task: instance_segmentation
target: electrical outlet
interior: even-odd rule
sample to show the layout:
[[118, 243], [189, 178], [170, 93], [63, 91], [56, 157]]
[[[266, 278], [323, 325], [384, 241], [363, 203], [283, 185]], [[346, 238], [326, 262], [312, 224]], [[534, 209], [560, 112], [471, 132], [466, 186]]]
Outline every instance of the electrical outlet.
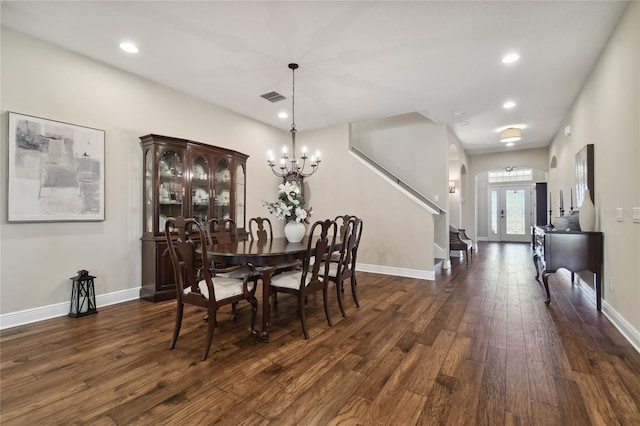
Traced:
[[616, 218], [617, 222], [623, 222], [623, 218], [624, 214], [623, 208], [616, 208]]
[[609, 290], [610, 292], [614, 292], [612, 278], [608, 278], [608, 284]]
[[640, 223], [640, 207], [634, 207], [632, 210], [632, 215], [634, 224], [635, 223]]

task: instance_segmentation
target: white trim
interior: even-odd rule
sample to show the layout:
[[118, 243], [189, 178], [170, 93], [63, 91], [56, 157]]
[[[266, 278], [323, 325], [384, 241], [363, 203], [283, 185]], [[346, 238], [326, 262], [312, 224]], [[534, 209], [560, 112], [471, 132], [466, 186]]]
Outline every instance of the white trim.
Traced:
[[[70, 306], [70, 302], [65, 302], [0, 315], [0, 330], [31, 323], [68, 315]], [[137, 299], [139, 298], [140, 288], [136, 287], [111, 293], [96, 296], [96, 306], [98, 307], [111, 305]]]
[[357, 263], [357, 269], [358, 271], [374, 273], [404, 277], [431, 280], [431, 281], [435, 280], [435, 272], [433, 271], [419, 270], [375, 265]]
[[640, 332], [636, 329], [610, 305], [604, 299], [602, 302], [602, 312], [612, 323], [635, 349], [636, 351], [640, 353]]

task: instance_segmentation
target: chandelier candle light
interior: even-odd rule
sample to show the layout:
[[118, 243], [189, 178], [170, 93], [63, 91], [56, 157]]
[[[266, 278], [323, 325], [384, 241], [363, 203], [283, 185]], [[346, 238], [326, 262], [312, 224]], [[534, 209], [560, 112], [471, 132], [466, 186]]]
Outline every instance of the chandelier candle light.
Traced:
[[[306, 147], [303, 146], [302, 155], [299, 159], [296, 154], [296, 139], [295, 110], [295, 70], [299, 68], [299, 64], [291, 63], [287, 67], [292, 70], [292, 123], [290, 133], [291, 133], [292, 149], [289, 157], [286, 146], [282, 151], [283, 153], [278, 165], [279, 171], [276, 168], [276, 163], [272, 152], [269, 150], [267, 162], [275, 176], [281, 177], [286, 181], [295, 181], [301, 185], [304, 177], [311, 176], [317, 169], [321, 161], [319, 151], [314, 156], [308, 157]], [[306, 161], [309, 159], [310, 161], [311, 170], [305, 172]]]

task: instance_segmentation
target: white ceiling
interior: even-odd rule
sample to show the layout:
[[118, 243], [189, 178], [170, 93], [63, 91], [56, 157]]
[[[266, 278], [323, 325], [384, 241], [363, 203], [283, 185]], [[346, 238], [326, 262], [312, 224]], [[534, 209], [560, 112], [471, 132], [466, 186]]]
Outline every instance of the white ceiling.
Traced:
[[[626, 1], [304, 1], [285, 2], [197, 1], [139, 1], [45, 2], [4, 0], [0, 3], [2, 25], [71, 50], [192, 95], [282, 129], [290, 128], [291, 119], [277, 119], [278, 111], [291, 111], [291, 72], [286, 65], [292, 61], [301, 64], [296, 74], [296, 125], [300, 131], [418, 111], [436, 122], [448, 124], [469, 154], [504, 150], [494, 129], [514, 123], [527, 124], [523, 140], [512, 149], [547, 146], [560, 125], [625, 8]], [[122, 52], [117, 45], [124, 40], [134, 41], [141, 50], [136, 56]], [[272, 104], [258, 96], [275, 90], [289, 99]], [[519, 52], [521, 60], [506, 66], [499, 61], [508, 52]], [[519, 104], [512, 110], [503, 110], [502, 103], [510, 98]]]

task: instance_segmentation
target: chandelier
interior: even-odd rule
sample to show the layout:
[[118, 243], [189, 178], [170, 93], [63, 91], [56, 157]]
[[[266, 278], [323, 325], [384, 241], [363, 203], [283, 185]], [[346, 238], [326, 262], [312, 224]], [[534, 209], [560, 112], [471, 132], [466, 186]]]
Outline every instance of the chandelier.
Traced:
[[[269, 151], [267, 162], [275, 176], [281, 177], [286, 181], [294, 181], [301, 183], [303, 178], [310, 176], [317, 170], [320, 163], [320, 153], [318, 152], [310, 157], [308, 156], [306, 146], [302, 150], [302, 156], [298, 158], [296, 154], [296, 139], [295, 110], [295, 70], [299, 68], [299, 64], [291, 63], [287, 67], [292, 70], [292, 108], [291, 141], [292, 146], [290, 156], [286, 147], [283, 147], [282, 156], [277, 164], [271, 151]], [[307, 160], [309, 160], [310, 169], [304, 170], [307, 165]]]

